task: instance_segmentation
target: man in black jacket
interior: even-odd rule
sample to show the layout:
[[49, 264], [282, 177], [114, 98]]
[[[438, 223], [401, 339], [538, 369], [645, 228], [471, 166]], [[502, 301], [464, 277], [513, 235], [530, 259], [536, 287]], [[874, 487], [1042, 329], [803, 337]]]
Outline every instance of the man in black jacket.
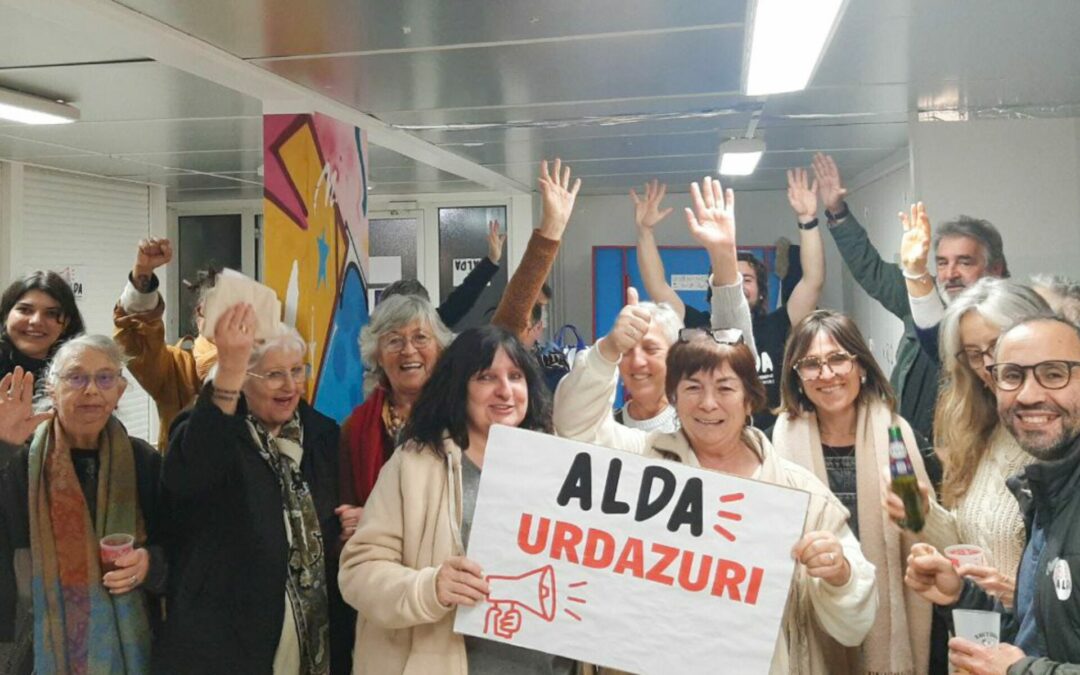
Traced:
[[1002, 612], [1001, 645], [983, 646], [957, 637], [950, 641], [951, 664], [973, 675], [1059, 675], [1080, 674], [1080, 377], [1075, 372], [1080, 366], [1080, 328], [1063, 319], [1043, 317], [1025, 320], [1005, 332], [999, 340], [991, 372], [995, 383], [999, 416], [1024, 450], [1037, 460], [1008, 482], [1025, 516], [1027, 543], [1017, 574], [1014, 607], [1006, 608], [969, 580], [963, 580], [941, 554], [923, 543], [912, 548], [906, 580], [909, 585], [934, 603], [968, 609], [982, 609]]

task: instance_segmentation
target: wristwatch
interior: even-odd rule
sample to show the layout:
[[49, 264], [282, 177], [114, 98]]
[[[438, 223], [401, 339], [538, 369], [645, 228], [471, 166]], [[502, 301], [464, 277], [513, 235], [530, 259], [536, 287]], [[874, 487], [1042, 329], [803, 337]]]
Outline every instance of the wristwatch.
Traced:
[[846, 202], [843, 202], [843, 206], [841, 211], [837, 213], [833, 213], [826, 209], [825, 212], [829, 225], [832, 226], [847, 218], [850, 213]]
[[816, 216], [814, 219], [809, 222], [804, 224], [800, 222], [796, 221], [797, 226], [801, 230], [811, 230], [817, 228], [819, 224], [819, 220]]

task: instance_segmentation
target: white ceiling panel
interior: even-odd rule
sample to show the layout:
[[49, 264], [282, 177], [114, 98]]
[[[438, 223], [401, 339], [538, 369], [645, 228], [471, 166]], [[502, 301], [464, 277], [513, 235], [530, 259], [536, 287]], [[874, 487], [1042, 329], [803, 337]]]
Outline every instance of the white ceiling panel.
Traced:
[[140, 59], [143, 55], [122, 50], [107, 36], [93, 35], [29, 16], [16, 8], [0, 5], [0, 70], [17, 67]]
[[485, 45], [495, 42], [548, 40], [595, 34], [652, 31], [743, 22], [746, 8], [743, 0], [727, 0], [723, 2], [632, 0], [556, 0], [549, 2], [522, 0], [479, 2], [472, 0], [310, 0], [300, 3], [290, 0], [184, 0], [124, 0], [123, 4], [244, 58], [269, 57], [300, 57], [339, 52], [430, 49], [465, 44]]
[[[746, 1], [704, 2], [697, 0], [574, 0], [477, 2], [473, 0], [124, 0], [122, 5], [381, 120], [516, 181], [532, 186], [540, 158], [562, 156], [586, 179], [586, 193], [621, 193], [653, 176], [681, 185], [715, 169], [718, 142], [754, 129], [769, 147], [756, 175], [730, 181], [739, 189], [773, 189], [784, 186], [784, 169], [807, 164], [814, 151], [830, 151], [848, 176], [870, 167], [906, 145], [908, 122], [919, 108], [966, 108], [987, 114], [1080, 115], [1080, 0], [952, 0], [851, 0], [809, 89], [760, 99], [740, 95]], [[126, 62], [144, 56], [123, 50], [124, 39], [77, 26], [52, 24], [0, 6], [0, 84], [70, 100], [82, 110], [84, 122], [62, 127], [0, 126], [0, 157], [163, 184], [175, 200], [259, 198], [262, 101], [156, 62]], [[478, 184], [372, 144], [368, 160], [376, 193], [481, 191]]]

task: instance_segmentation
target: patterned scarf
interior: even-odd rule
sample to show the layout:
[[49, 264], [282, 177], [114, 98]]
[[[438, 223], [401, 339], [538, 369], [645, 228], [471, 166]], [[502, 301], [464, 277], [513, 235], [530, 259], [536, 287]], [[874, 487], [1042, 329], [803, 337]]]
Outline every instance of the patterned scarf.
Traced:
[[92, 519], [69, 452], [56, 450], [52, 424], [41, 425], [33, 437], [29, 455], [29, 495], [35, 671], [41, 673], [95, 674], [100, 673], [149, 673], [151, 637], [145, 602], [141, 591], [111, 596], [102, 585], [98, 540], [109, 533], [133, 533], [138, 547], [145, 544], [145, 528], [139, 511], [133, 448], [124, 428], [112, 417], [99, 437], [100, 470], [97, 491], [97, 510]]
[[276, 476], [281, 490], [283, 510], [289, 530], [288, 576], [286, 588], [300, 640], [302, 666], [304, 675], [323, 675], [329, 672], [329, 617], [322, 535], [312, 496], [298, 465], [279, 447], [289, 443], [302, 447], [302, 429], [298, 410], [291, 420], [283, 426], [277, 438], [273, 437], [260, 421], [248, 414], [247, 421], [258, 443], [260, 455]]

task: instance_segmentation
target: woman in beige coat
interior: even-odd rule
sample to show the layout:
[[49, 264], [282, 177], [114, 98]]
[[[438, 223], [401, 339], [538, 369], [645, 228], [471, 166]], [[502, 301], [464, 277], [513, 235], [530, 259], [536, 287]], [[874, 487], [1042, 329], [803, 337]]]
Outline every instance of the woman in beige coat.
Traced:
[[792, 550], [798, 562], [773, 659], [771, 674], [823, 675], [834, 672], [831, 666], [861, 644], [874, 620], [877, 604], [873, 566], [864, 558], [846, 523], [848, 512], [812, 473], [778, 456], [765, 435], [748, 425], [749, 416], [766, 402], [764, 389], [757, 377], [755, 359], [738, 330], [683, 329], [667, 356], [665, 380], [668, 398], [675, 406], [681, 427], [676, 433], [647, 432], [618, 425], [612, 417], [618, 362], [648, 331], [649, 315], [635, 306], [636, 292], [630, 304], [624, 308], [611, 332], [577, 360], [572, 372], [562, 381], [555, 395], [554, 424], [559, 435], [601, 445], [804, 490], [812, 494], [803, 537]]
[[488, 589], [478, 565], [463, 556], [468, 539], [490, 426], [498, 424], [551, 432], [550, 404], [536, 362], [513, 335], [497, 327], [465, 330], [444, 352], [415, 405], [404, 435], [405, 443], [384, 466], [367, 502], [360, 524], [342, 552], [339, 577], [343, 598], [359, 611], [354, 658], [354, 673], [458, 675], [507, 672], [568, 675], [576, 670], [576, 663], [564, 658], [498, 642], [453, 633], [455, 607], [484, 601]]

